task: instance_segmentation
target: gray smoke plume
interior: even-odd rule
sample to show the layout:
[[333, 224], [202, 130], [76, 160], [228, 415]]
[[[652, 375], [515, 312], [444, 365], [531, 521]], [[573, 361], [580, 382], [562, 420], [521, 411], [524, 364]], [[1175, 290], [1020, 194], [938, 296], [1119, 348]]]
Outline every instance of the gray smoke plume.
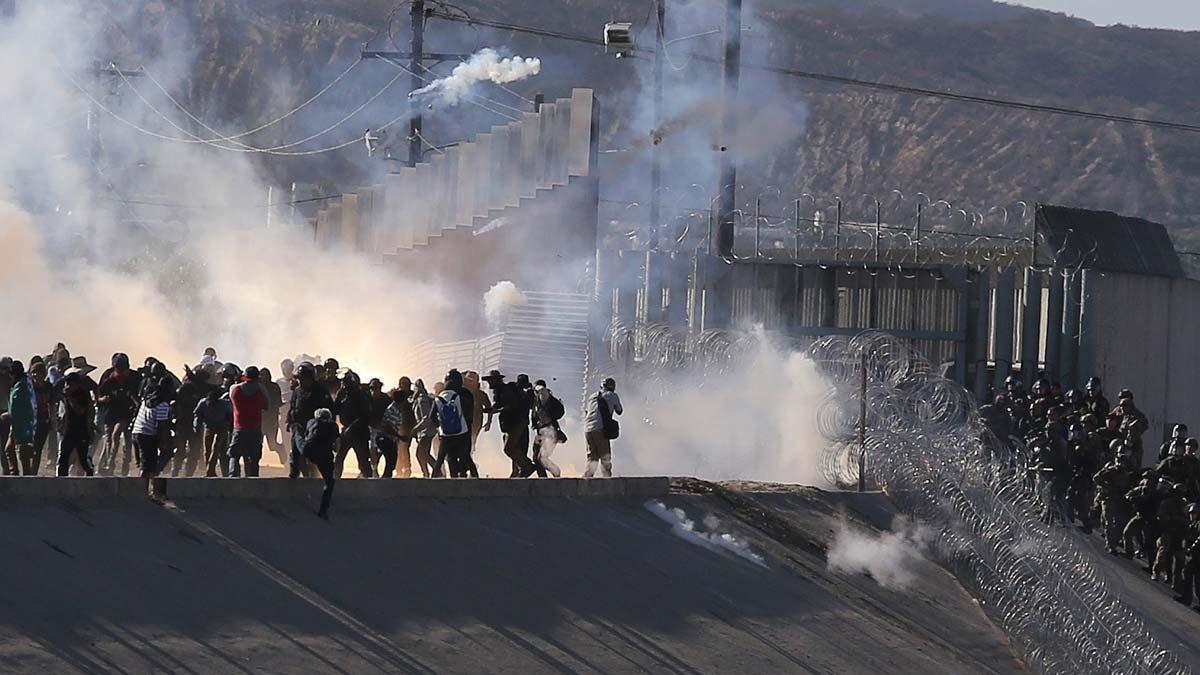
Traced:
[[841, 523], [827, 554], [827, 565], [830, 571], [852, 574], [868, 574], [886, 589], [905, 590], [916, 580], [917, 569], [935, 535], [930, 528], [908, 520], [902, 516], [897, 516], [894, 520], [891, 531], [876, 534], [857, 529], [845, 522]]
[[506, 84], [534, 76], [540, 72], [542, 62], [537, 58], [525, 58], [518, 56], [504, 57], [494, 48], [483, 48], [474, 54], [466, 61], [455, 66], [450, 75], [436, 80], [410, 94], [412, 98], [431, 98], [430, 105], [436, 107], [457, 105], [461, 98], [467, 95], [477, 83], [487, 81], [498, 84]]

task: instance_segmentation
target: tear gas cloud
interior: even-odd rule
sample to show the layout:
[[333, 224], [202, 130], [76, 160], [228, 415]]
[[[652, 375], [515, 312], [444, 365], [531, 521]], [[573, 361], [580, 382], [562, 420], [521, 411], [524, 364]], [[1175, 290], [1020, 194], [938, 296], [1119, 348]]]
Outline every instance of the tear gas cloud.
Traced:
[[[211, 344], [225, 360], [273, 366], [298, 352], [334, 356], [363, 373], [393, 382], [402, 374], [431, 378], [442, 374], [411, 371], [415, 345], [427, 339], [462, 339], [437, 318], [440, 311], [481, 301], [448, 297], [434, 283], [412, 278], [360, 255], [313, 242], [309, 230], [265, 226], [269, 184], [258, 152], [226, 152], [181, 133], [139, 99], [144, 97], [193, 134], [209, 139], [147, 81], [91, 78], [94, 62], [143, 67], [202, 119], [208, 116], [182, 92], [197, 92], [193, 63], [201, 57], [195, 27], [177, 9], [155, 5], [162, 18], [154, 35], [110, 29], [114, 19], [133, 27], [146, 18], [141, 3], [19, 3], [12, 15], [0, 18], [0, 56], [9, 67], [0, 72], [0, 113], [11, 132], [0, 148], [0, 238], [6, 257], [0, 265], [0, 312], [10, 318], [0, 350], [23, 359], [60, 341], [102, 366], [113, 351], [156, 356], [177, 370]], [[743, 365], [719, 378], [680, 371], [655, 382], [668, 393], [628, 399], [624, 434], [618, 444], [618, 471], [819, 483], [816, 411], [828, 388], [805, 357], [764, 342]], [[279, 85], [285, 73], [251, 72], [253, 96], [279, 96], [262, 120], [205, 120], [251, 147], [275, 148], [325, 129], [349, 111], [342, 95], [328, 96], [261, 134], [237, 135], [298, 105], [346, 66], [340, 60], [314, 82], [295, 87]], [[669, 115], [687, 117], [672, 126], [663, 143], [682, 181], [712, 162], [685, 143], [688, 133], [708, 134], [701, 115], [686, 116], [688, 107], [706, 108], [714, 92], [690, 78], [674, 75], [668, 82]], [[478, 82], [513, 82], [540, 72], [541, 62], [483, 50], [421, 95], [455, 101]], [[361, 140], [361, 127], [375, 128], [395, 115], [394, 105], [364, 109], [360, 118], [297, 149]], [[103, 147], [98, 167], [89, 156], [90, 139], [85, 127], [88, 100], [79, 85], [124, 122], [97, 110]], [[646, 79], [634, 88], [633, 125], [644, 139], [653, 127]], [[520, 291], [500, 284], [483, 300], [490, 319], [520, 301]], [[128, 204], [141, 195], [176, 206], [169, 209]], [[582, 459], [560, 451], [558, 460], [569, 474]], [[162, 43], [145, 49], [128, 43], [130, 34]], [[569, 427], [571, 453], [582, 447], [582, 434]], [[721, 17], [708, 3], [700, 23]], [[54, 59], [42, 56], [46, 44], [56, 44]], [[634, 383], [622, 383], [622, 394], [629, 397]], [[789, 120], [788, 134], [802, 127]]]
[[511, 281], [504, 280], [496, 283], [486, 292], [483, 299], [485, 316], [489, 325], [494, 329], [499, 329], [513, 307], [527, 304], [527, 296]]
[[414, 98], [431, 98], [430, 104], [436, 107], [457, 105], [462, 98], [467, 95], [476, 84], [486, 81], [498, 84], [507, 84], [539, 74], [542, 62], [537, 58], [525, 58], [518, 56], [504, 57], [494, 48], [483, 48], [474, 54], [466, 61], [455, 66], [450, 75], [435, 80], [410, 94]]
[[672, 371], [653, 381], [627, 383], [624, 405], [627, 413], [622, 420], [622, 440], [618, 441], [623, 465], [631, 466], [633, 473], [660, 475], [689, 475], [711, 480], [743, 479], [827, 486], [819, 465], [827, 443], [818, 429], [818, 413], [832, 389], [806, 355], [775, 344], [760, 331], [750, 350], [721, 374], [707, 374], [687, 370]]
[[688, 517], [685, 511], [679, 508], [670, 508], [659, 501], [650, 501], [643, 504], [646, 509], [665, 522], [671, 525], [671, 533], [690, 543], [724, 555], [732, 555], [762, 567], [766, 567], [763, 557], [753, 551], [747, 542], [728, 532], [721, 532], [721, 522], [712, 515], [705, 519], [703, 531], [698, 528], [693, 520]]
[[[284, 226], [265, 228], [267, 181], [248, 153], [221, 152], [203, 143], [170, 142], [146, 133], [188, 139], [148, 106], [176, 114], [177, 126], [184, 127], [182, 114], [152, 97], [149, 83], [110, 81], [92, 93], [97, 110], [105, 150], [100, 165], [92, 165], [84, 119], [93, 62], [107, 63], [119, 49], [99, 38], [121, 8], [65, 3], [19, 3], [13, 16], [0, 19], [0, 57], [13, 66], [0, 73], [0, 114], [19, 132], [0, 144], [0, 238], [6, 258], [0, 265], [0, 312], [9, 318], [2, 351], [24, 359], [61, 341], [101, 366], [118, 349], [136, 359], [153, 354], [177, 370], [197, 360], [203, 348], [212, 344], [228, 360], [274, 366], [281, 357], [303, 352], [335, 355], [357, 369], [395, 381], [413, 359], [412, 345], [437, 334], [434, 316], [449, 302], [433, 284], [403, 277], [363, 256], [314, 243], [309, 232]], [[185, 50], [166, 50], [170, 56], [149, 59], [136, 50], [126, 60], [146, 67], [169, 91], [188, 78], [191, 55]], [[123, 191], [167, 195], [158, 199], [178, 204], [173, 215], [154, 212], [148, 225]], [[39, 45], [64, 42], [55, 59], [30, 58]], [[97, 208], [89, 213], [85, 196], [95, 188]], [[125, 168], [139, 172], [135, 181], [123, 178]], [[293, 137], [310, 135], [300, 128]]]
[[920, 565], [934, 538], [934, 532], [928, 527], [899, 516], [894, 519], [891, 531], [876, 534], [858, 529], [845, 522], [841, 523], [827, 552], [827, 565], [830, 571], [851, 574], [868, 574], [882, 586], [894, 590], [905, 590], [916, 580]]

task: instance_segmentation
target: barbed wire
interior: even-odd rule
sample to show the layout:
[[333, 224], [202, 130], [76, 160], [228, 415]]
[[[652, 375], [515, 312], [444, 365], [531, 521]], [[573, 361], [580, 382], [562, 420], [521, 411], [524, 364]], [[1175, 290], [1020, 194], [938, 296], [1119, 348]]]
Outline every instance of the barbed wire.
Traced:
[[[1109, 584], [1093, 556], [1069, 529], [1051, 527], [1041, 520], [1038, 496], [1019, 473], [991, 463], [983, 447], [986, 432], [970, 392], [942, 375], [907, 342], [877, 331], [815, 339], [804, 351], [830, 388], [815, 412], [817, 428], [826, 443], [819, 463], [822, 476], [831, 484], [853, 484], [859, 480], [860, 457], [865, 450], [864, 475], [869, 484], [884, 486], [898, 507], [939, 531], [936, 555], [980, 600], [981, 604], [1014, 640], [1032, 669], [1057, 673], [1125, 672], [1161, 675], [1191, 672], [1147, 630], [1144, 620]], [[656, 328], [641, 338], [637, 389], [648, 407], [665, 398], [678, 386], [677, 374], [685, 371], [690, 385], [703, 386], [742, 365], [764, 338], [760, 335], [713, 330], [693, 336]], [[637, 339], [632, 326], [614, 322], [606, 341], [615, 360]], [[859, 438], [859, 409], [866, 404], [866, 437]]]

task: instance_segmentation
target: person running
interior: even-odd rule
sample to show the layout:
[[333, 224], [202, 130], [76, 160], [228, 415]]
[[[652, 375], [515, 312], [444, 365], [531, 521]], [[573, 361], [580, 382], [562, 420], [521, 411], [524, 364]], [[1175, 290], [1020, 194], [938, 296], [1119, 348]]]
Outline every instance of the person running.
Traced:
[[308, 431], [308, 424], [314, 417], [317, 410], [331, 408], [334, 404], [327, 391], [318, 381], [317, 369], [311, 363], [303, 362], [296, 368], [296, 386], [291, 395], [287, 428], [292, 435], [292, 445], [289, 466], [289, 478], [297, 478], [303, 475], [310, 475], [307, 456], [304, 452], [304, 445]]
[[371, 478], [375, 477], [370, 454], [370, 433], [369, 429], [370, 405], [369, 395], [364, 390], [357, 374], [352, 371], [346, 371], [342, 379], [341, 388], [336, 397], [335, 405], [338, 417], [342, 425], [341, 441], [336, 454], [336, 474], [339, 479], [342, 475], [346, 456], [353, 449], [359, 467], [360, 477]]
[[104, 428], [104, 437], [99, 464], [99, 472], [104, 475], [112, 475], [116, 470], [118, 444], [121, 448], [122, 458], [119, 475], [128, 475], [133, 456], [131, 423], [138, 406], [138, 393], [140, 389], [140, 374], [131, 368], [128, 355], [118, 352], [112, 356], [111, 367], [100, 377], [96, 401], [101, 408]]
[[152, 498], [159, 499], [163, 498], [156, 490], [153, 481], [170, 456], [171, 433], [170, 429], [171, 397], [174, 388], [166, 377], [160, 377], [150, 380], [135, 415], [131, 428], [141, 467], [141, 475], [146, 481], [147, 494]]
[[448, 372], [445, 382], [445, 389], [435, 397], [432, 415], [427, 420], [427, 424], [435, 425], [440, 443], [440, 448], [433, 470], [434, 477], [440, 477], [443, 462], [447, 463], [450, 476], [456, 478], [467, 477], [470, 460], [470, 428], [474, 402], [470, 392], [464, 388], [462, 375], [455, 368]]
[[391, 478], [395, 469], [401, 478], [411, 477], [411, 448], [413, 429], [415, 422], [411, 398], [413, 394], [411, 383], [408, 377], [402, 377], [397, 388], [388, 394], [389, 405], [384, 410], [375, 441], [382, 452], [385, 464], [382, 477]]
[[413, 386], [413, 391], [410, 397], [410, 402], [413, 415], [413, 432], [416, 442], [415, 457], [424, 478], [431, 478], [435, 463], [431, 450], [437, 432], [433, 422], [429, 421], [433, 415], [434, 399], [428, 392], [422, 379], [417, 379]]
[[529, 456], [529, 441], [530, 397], [515, 383], [504, 382], [505, 376], [497, 370], [492, 370], [483, 380], [489, 384], [493, 391], [492, 399], [493, 403], [492, 410], [499, 413], [500, 426], [504, 441], [504, 454], [511, 459], [512, 466], [510, 477], [528, 477], [534, 473], [535, 467]]
[[229, 477], [240, 477], [243, 463], [246, 477], [258, 477], [263, 445], [263, 417], [269, 406], [266, 392], [260, 381], [260, 374], [258, 368], [252, 365], [246, 368], [241, 382], [230, 387], [229, 396], [232, 409], [232, 422], [233, 430], [228, 449], [229, 461]]
[[471, 450], [472, 458], [471, 469], [473, 477], [478, 477], [478, 470], [473, 458], [478, 448], [478, 436], [485, 430], [490, 430], [493, 417], [492, 403], [487, 393], [482, 390], [479, 372], [471, 370], [464, 373], [464, 385], [474, 398], [474, 408], [471, 433], [472, 439]]
[[565, 414], [565, 408], [562, 403], [547, 386], [545, 380], [537, 380], [534, 385], [534, 403], [531, 415], [531, 425], [533, 429], [533, 461], [539, 477], [546, 478], [548, 473], [556, 478], [561, 477], [561, 470], [551, 458], [556, 446], [566, 438], [561, 430], [559, 422]]
[[173, 417], [176, 421], [175, 430], [176, 453], [172, 465], [171, 476], [176, 477], [182, 475], [188, 477], [195, 476], [198, 468], [205, 456], [205, 450], [202, 433], [197, 431], [193, 420], [196, 408], [213, 388], [209, 381], [209, 373], [204, 370], [194, 370], [186, 364], [184, 368], [185, 373], [183, 381], [176, 392], [173, 407]]
[[69, 476], [73, 456], [77, 458], [80, 467], [86, 476], [94, 476], [94, 469], [90, 457], [91, 442], [94, 435], [94, 407], [92, 402], [91, 391], [84, 382], [85, 378], [82, 372], [73, 368], [69, 368], [63, 378], [63, 387], [60, 405], [60, 448], [55, 474], [60, 477]]
[[195, 432], [202, 435], [206, 470], [205, 477], [216, 477], [218, 470], [223, 477], [228, 475], [229, 464], [227, 455], [229, 432], [233, 422], [232, 408], [228, 400], [222, 398], [220, 388], [212, 388], [197, 405], [193, 413], [193, 427]]
[[384, 449], [378, 444], [378, 440], [381, 435], [384, 416], [392, 401], [391, 397], [383, 391], [383, 382], [377, 378], [372, 378], [369, 382], [367, 388], [369, 405], [368, 428], [372, 468], [377, 476], [380, 472], [379, 464]]
[[[336, 479], [335, 470], [335, 449], [339, 436], [338, 426], [333, 420], [333, 413], [328, 407], [315, 410], [313, 418], [307, 422], [303, 436], [302, 448], [305, 460], [316, 468], [324, 482], [320, 508], [317, 515], [323, 519], [327, 519]], [[296, 436], [302, 435], [297, 431]]]
[[619, 436], [619, 426], [615, 417], [624, 414], [620, 399], [616, 391], [616, 381], [612, 378], [606, 378], [603, 383], [600, 391], [590, 397], [588, 401], [585, 422], [585, 438], [587, 446], [587, 468], [583, 477], [590, 478], [594, 476], [599, 465], [604, 477], [612, 477], [611, 441]]

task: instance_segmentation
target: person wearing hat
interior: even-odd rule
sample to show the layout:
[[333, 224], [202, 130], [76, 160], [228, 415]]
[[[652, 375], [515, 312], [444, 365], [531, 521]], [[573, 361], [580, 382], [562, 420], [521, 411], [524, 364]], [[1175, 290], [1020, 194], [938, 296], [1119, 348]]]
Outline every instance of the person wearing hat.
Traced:
[[1130, 460], [1125, 453], [1117, 452], [1115, 458], [1094, 475], [1093, 479], [1097, 492], [1096, 500], [1100, 503], [1101, 525], [1104, 541], [1109, 553], [1116, 554], [1122, 539], [1122, 529], [1129, 520], [1129, 502], [1125, 499], [1135, 475]]
[[415, 419], [411, 398], [413, 394], [411, 380], [406, 377], [402, 377], [397, 388], [385, 395], [388, 404], [384, 410], [378, 426], [373, 432], [384, 461], [384, 467], [380, 474], [381, 478], [391, 478], [396, 471], [401, 478], [411, 477], [411, 445]]
[[1094, 376], [1089, 378], [1086, 384], [1084, 394], [1084, 405], [1087, 410], [1099, 416], [1102, 416], [1111, 412], [1111, 407], [1108, 400], [1103, 393], [1100, 378]]
[[69, 476], [73, 458], [77, 460], [83, 473], [88, 476], [94, 475], [94, 469], [90, 457], [91, 440], [94, 435], [94, 406], [92, 402], [91, 390], [84, 384], [85, 376], [82, 371], [69, 367], [62, 379], [62, 392], [60, 397], [62, 410], [62, 414], [59, 427], [60, 447], [56, 465], [56, 475], [62, 477]]
[[233, 429], [228, 448], [229, 464], [229, 477], [241, 477], [243, 467], [247, 478], [258, 477], [263, 445], [263, 418], [268, 406], [267, 394], [259, 379], [259, 369], [251, 364], [245, 370], [240, 383], [233, 385], [229, 392], [233, 418]]
[[368, 404], [368, 436], [369, 450], [372, 466], [376, 475], [380, 475], [379, 463], [382, 457], [383, 451], [378, 442], [379, 438], [383, 435], [381, 431], [384, 415], [392, 400], [384, 390], [383, 382], [378, 378], [372, 378], [366, 385]]
[[332, 399], [336, 400], [341, 388], [342, 384], [341, 378], [343, 373], [338, 360], [335, 358], [327, 358], [319, 372], [319, 380]]
[[510, 477], [529, 477], [537, 470], [529, 456], [531, 395], [523, 390], [517, 383], [506, 383], [504, 375], [497, 370], [492, 370], [483, 379], [492, 388], [492, 411], [499, 414], [499, 421], [504, 443], [503, 453], [510, 458], [512, 466]]
[[1184, 565], [1183, 538], [1188, 525], [1187, 506], [1185, 487], [1182, 483], [1172, 482], [1168, 479], [1166, 486], [1161, 495], [1156, 513], [1157, 535], [1154, 541], [1156, 548], [1151, 572], [1155, 579], [1170, 584], [1175, 590], [1182, 590]]
[[561, 470], [551, 457], [556, 447], [565, 437], [561, 430], [559, 422], [566, 412], [562, 403], [548, 387], [545, 381], [540, 379], [534, 383], [534, 403], [531, 413], [531, 424], [533, 431], [533, 460], [538, 476], [544, 478], [549, 474], [556, 478], [561, 477]]
[[289, 467], [289, 478], [311, 475], [308, 461], [304, 452], [304, 445], [309, 421], [313, 419], [318, 409], [331, 409], [334, 404], [327, 391], [318, 380], [317, 370], [313, 364], [303, 361], [296, 369], [296, 388], [292, 391], [291, 404], [287, 421], [287, 427], [292, 436], [292, 446]]
[[1186, 424], [1181, 423], [1173, 425], [1170, 438], [1163, 442], [1160, 446], [1158, 457], [1159, 463], [1170, 457], [1173, 446], [1178, 445], [1182, 448], [1184, 442], [1188, 435], [1188, 428]]
[[104, 439], [98, 464], [101, 475], [112, 475], [117, 469], [116, 465], [118, 446], [122, 449], [122, 462], [118, 475], [127, 475], [134, 457], [131, 425], [138, 406], [138, 394], [140, 390], [141, 378], [138, 372], [131, 369], [129, 357], [123, 353], [115, 353], [111, 360], [111, 367], [101, 376], [97, 390], [97, 403], [101, 407], [104, 426]]
[[1200, 597], [1200, 504], [1193, 502], [1186, 507], [1187, 525], [1183, 532], [1183, 546], [1186, 556], [1182, 587], [1177, 590], [1177, 600], [1190, 607], [1194, 599]]
[[369, 426], [371, 409], [369, 394], [365, 391], [357, 374], [351, 370], [347, 370], [342, 375], [340, 390], [335, 398], [335, 411], [342, 426], [342, 434], [335, 461], [335, 473], [338, 478], [342, 477], [345, 460], [350, 451], [354, 450], [361, 478], [374, 478], [375, 473], [371, 459]]
[[1121, 389], [1118, 398], [1118, 404], [1114, 410], [1121, 416], [1121, 424], [1120, 428], [1127, 441], [1133, 446], [1135, 463], [1140, 466], [1147, 463], [1144, 456], [1143, 436], [1148, 429], [1149, 423], [1146, 417], [1135, 405], [1133, 392], [1128, 389]]
[[1099, 456], [1103, 457], [1105, 462], [1111, 461], [1114, 457], [1112, 450], [1114, 441], [1124, 439], [1120, 429], [1120, 416], [1110, 412], [1103, 415], [1103, 426], [1090, 433], [1090, 437], [1094, 447]]

